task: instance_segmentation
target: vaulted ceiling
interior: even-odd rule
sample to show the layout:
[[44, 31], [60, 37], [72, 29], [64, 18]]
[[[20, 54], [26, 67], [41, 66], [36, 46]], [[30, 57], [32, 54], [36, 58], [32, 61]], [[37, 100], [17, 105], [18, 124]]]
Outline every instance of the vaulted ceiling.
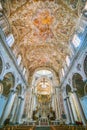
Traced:
[[59, 71], [62, 67], [63, 61], [64, 63], [65, 58], [70, 52], [69, 47], [68, 49], [69, 43], [69, 39], [72, 35], [75, 30], [76, 23], [82, 8], [84, 6], [84, 2], [82, 2], [82, 0], [34, 0], [6, 0], [2, 2], [4, 8], [5, 14], [7, 14], [11, 27], [11, 29], [15, 39], [15, 43], [12, 48], [17, 54], [21, 54], [23, 63], [29, 72], [31, 78], [33, 74], [36, 69], [41, 68], [49, 68], [53, 70], [56, 74], [59, 80], [58, 74], [59, 76]]

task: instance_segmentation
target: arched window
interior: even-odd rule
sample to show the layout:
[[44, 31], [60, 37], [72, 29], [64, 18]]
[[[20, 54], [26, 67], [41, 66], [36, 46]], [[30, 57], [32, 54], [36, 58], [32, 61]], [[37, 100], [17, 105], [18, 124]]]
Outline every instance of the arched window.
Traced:
[[26, 71], [26, 70], [25, 66], [23, 70], [23, 75], [25, 75]]
[[62, 70], [62, 74], [64, 77], [65, 73], [63, 67]]
[[21, 61], [22, 58], [20, 54], [19, 53], [17, 60], [18, 65], [20, 65]]
[[7, 38], [6, 36], [6, 41], [9, 47], [13, 47], [12, 46], [14, 43], [14, 38], [12, 34], [10, 34]]
[[72, 42], [75, 48], [77, 48], [80, 44], [81, 41], [77, 35], [75, 34], [72, 40]]
[[17, 53], [17, 49], [15, 48], [11, 50], [13, 51], [13, 53], [15, 56], [16, 58], [18, 54]]
[[70, 60], [68, 55], [66, 57], [66, 61], [68, 67], [70, 64]]

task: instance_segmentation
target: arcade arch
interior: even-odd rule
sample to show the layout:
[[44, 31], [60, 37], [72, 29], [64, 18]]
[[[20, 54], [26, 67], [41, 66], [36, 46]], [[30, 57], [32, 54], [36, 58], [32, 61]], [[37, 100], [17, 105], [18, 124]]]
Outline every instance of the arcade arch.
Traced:
[[10, 90], [10, 89], [14, 87], [15, 81], [14, 75], [10, 72], [8, 73], [4, 76], [4, 77], [2, 81], [0, 81], [1, 87], [2, 85], [2, 91], [3, 89], [2, 95], [5, 95], [3, 96], [8, 97]]

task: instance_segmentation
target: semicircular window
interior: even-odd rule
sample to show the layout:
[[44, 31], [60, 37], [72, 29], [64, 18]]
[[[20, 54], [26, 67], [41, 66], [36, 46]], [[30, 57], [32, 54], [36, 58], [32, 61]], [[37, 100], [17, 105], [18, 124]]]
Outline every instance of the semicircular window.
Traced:
[[84, 62], [84, 71], [87, 77], [87, 57], [86, 55]]
[[3, 65], [1, 57], [0, 58], [0, 75], [2, 73], [2, 69]]

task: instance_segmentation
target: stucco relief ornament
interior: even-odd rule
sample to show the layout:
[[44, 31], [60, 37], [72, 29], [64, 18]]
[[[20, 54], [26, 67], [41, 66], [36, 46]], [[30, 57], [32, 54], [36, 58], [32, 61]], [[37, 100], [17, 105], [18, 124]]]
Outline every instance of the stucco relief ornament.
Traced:
[[81, 71], [81, 64], [77, 64], [77, 70]]
[[17, 77], [17, 84], [19, 81], [19, 77]]
[[9, 63], [7, 62], [5, 66], [6, 69], [9, 69], [11, 67]]
[[69, 77], [68, 81], [70, 85], [71, 83], [71, 79]]

